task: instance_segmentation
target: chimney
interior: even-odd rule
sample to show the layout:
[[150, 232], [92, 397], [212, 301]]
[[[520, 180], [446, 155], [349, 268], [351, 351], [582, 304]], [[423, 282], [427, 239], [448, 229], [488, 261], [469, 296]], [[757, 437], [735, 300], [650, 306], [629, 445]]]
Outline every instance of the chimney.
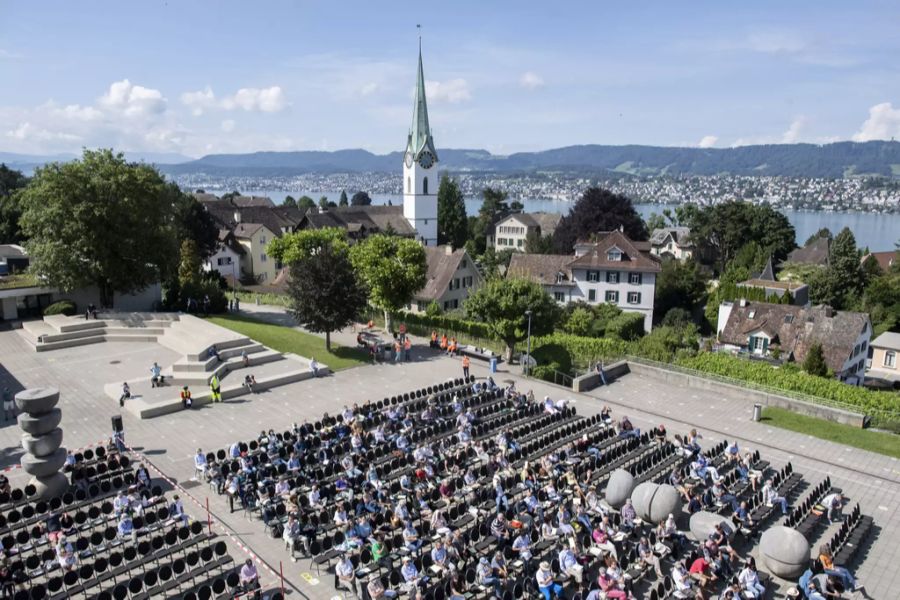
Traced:
[[241, 213], [239, 209], [235, 208], [233, 215], [233, 218], [234, 222], [238, 224], [241, 223]]
[[739, 304], [739, 305], [741, 308], [745, 308], [747, 305], [747, 301], [745, 300], [747, 299], [741, 298]]
[[452, 245], [448, 244], [446, 245], [445, 246], [445, 253], [448, 257], [449, 256], [453, 254], [453, 249]]
[[832, 307], [825, 304], [824, 309], [824, 313], [827, 318], [832, 318], [834, 315], [834, 311]]

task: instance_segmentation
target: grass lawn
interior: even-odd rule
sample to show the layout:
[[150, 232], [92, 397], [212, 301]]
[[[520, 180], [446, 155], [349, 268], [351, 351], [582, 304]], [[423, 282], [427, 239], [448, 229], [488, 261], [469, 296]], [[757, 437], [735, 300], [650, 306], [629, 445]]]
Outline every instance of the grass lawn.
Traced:
[[279, 352], [296, 354], [307, 358], [315, 357], [317, 361], [325, 364], [334, 371], [369, 363], [367, 354], [356, 349], [341, 346], [332, 342], [332, 352], [326, 351], [324, 338], [283, 326], [266, 323], [255, 319], [242, 316], [226, 315], [208, 318], [211, 322], [246, 336]]
[[900, 435], [863, 429], [794, 413], [778, 407], [764, 407], [762, 421], [771, 425], [854, 447], [889, 456], [900, 458]]

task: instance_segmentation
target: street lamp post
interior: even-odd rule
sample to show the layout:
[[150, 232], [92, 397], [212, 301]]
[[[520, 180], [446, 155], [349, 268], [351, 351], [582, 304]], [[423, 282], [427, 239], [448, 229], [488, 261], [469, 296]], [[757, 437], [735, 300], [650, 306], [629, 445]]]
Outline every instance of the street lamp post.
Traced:
[[531, 324], [532, 310], [526, 310], [525, 314], [528, 318], [527, 337], [527, 357], [525, 367], [525, 373], [527, 377], [530, 373], [530, 365], [531, 357], [530, 352], [531, 344], [530, 346], [531, 338]]

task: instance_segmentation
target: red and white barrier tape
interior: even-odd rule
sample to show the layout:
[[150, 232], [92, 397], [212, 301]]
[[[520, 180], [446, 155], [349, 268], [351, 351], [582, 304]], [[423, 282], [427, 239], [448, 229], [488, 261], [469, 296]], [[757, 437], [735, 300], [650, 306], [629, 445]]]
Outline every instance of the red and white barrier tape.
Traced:
[[[206, 511], [210, 522], [214, 523], [221, 529], [223, 534], [226, 536], [246, 554], [259, 565], [260, 565], [277, 581], [281, 581], [281, 576], [277, 573], [248, 547], [241, 542], [230, 530], [225, 524], [208, 512], [207, 507], [196, 498], [187, 490], [164, 474], [161, 470], [152, 463], [145, 455], [126, 446], [129, 452], [137, 456], [163, 479], [185, 496], [198, 506], [202, 511]], [[260, 577], [260, 588], [264, 588]], [[253, 593], [247, 593], [249, 597]]]

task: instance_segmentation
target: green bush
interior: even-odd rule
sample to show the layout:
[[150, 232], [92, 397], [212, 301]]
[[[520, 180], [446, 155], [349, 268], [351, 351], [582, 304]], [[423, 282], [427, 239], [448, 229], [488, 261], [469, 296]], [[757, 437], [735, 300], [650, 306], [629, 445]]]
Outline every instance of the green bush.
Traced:
[[570, 374], [572, 367], [572, 359], [566, 347], [558, 343], [551, 343], [543, 345], [532, 351], [532, 355], [538, 366], [546, 365], [553, 366], [555, 370], [568, 374]]
[[202, 281], [195, 283], [188, 283], [183, 286], [176, 281], [171, 282], [166, 286], [163, 299], [163, 306], [165, 310], [186, 312], [187, 308], [187, 300], [192, 297], [202, 307], [202, 302], [205, 296], [209, 296], [210, 302], [209, 312], [214, 314], [227, 312], [228, 300], [224, 292], [219, 286], [217, 282], [211, 281]]
[[837, 380], [810, 375], [793, 366], [773, 367], [765, 362], [751, 361], [720, 353], [702, 353], [693, 357], [679, 357], [677, 365], [753, 383], [830, 400], [873, 416], [876, 424], [887, 427], [900, 422], [900, 412], [897, 408], [897, 394], [890, 392], [879, 392], [856, 386], [852, 386]]
[[[584, 369], [601, 360], [608, 360], [621, 357], [626, 353], [628, 346], [624, 341], [607, 338], [596, 338], [577, 336], [561, 333], [556, 333], [532, 339], [533, 354], [538, 354], [540, 349], [544, 346], [551, 345], [565, 350], [569, 357], [571, 365]], [[554, 352], [561, 352], [557, 348]]]
[[559, 370], [555, 364], [549, 365], [540, 365], [535, 367], [530, 370], [530, 374], [535, 378], [550, 382], [554, 382], [555, 372]]
[[609, 321], [606, 326], [606, 336], [625, 341], [632, 341], [641, 338], [644, 334], [644, 314], [633, 312], [625, 312]]
[[77, 310], [76, 304], [71, 300], [61, 300], [47, 306], [43, 311], [43, 316], [60, 315], [72, 316], [76, 314]]

